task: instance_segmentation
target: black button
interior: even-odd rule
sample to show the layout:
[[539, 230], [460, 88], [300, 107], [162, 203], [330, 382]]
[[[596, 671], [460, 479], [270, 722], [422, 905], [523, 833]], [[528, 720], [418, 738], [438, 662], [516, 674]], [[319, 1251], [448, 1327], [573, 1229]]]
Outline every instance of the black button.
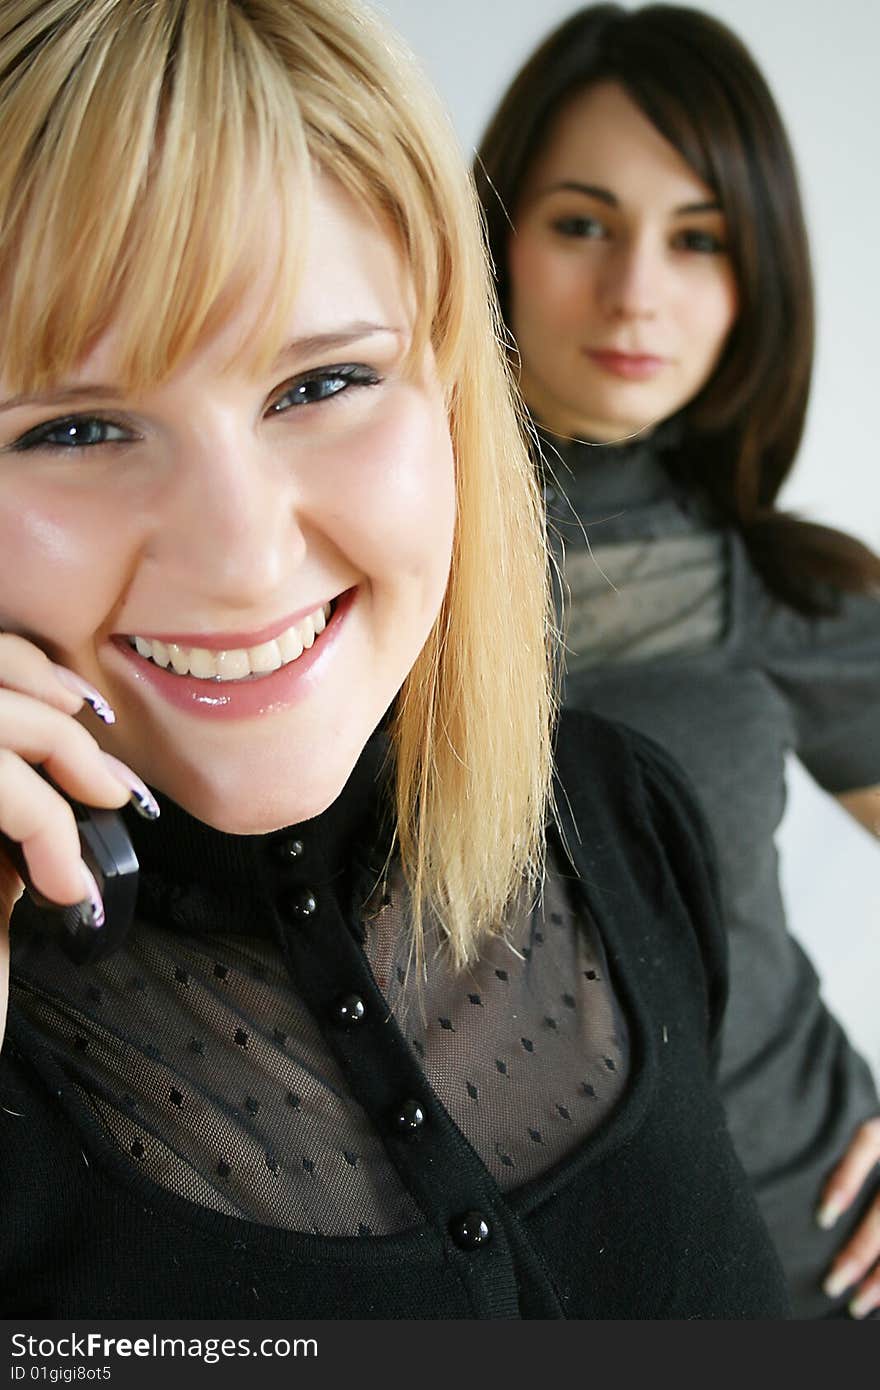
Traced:
[[279, 859], [284, 860], [301, 858], [304, 852], [304, 844], [299, 838], [285, 838], [275, 843], [274, 849]]
[[318, 905], [316, 897], [310, 889], [304, 888], [292, 894], [288, 900], [288, 906], [291, 913], [294, 917], [305, 919], [312, 917], [317, 913]]
[[349, 994], [339, 998], [333, 1006], [332, 1013], [337, 1024], [347, 1027], [351, 1027], [360, 1023], [365, 1016], [366, 1010], [364, 1002], [361, 997], [355, 994]]
[[418, 1101], [408, 1098], [395, 1112], [393, 1118], [394, 1127], [402, 1136], [409, 1136], [417, 1133], [425, 1123], [426, 1117], [424, 1110]]
[[476, 1210], [470, 1210], [451, 1220], [449, 1228], [452, 1239], [460, 1248], [468, 1250], [475, 1250], [487, 1244], [491, 1236], [490, 1227], [482, 1213]]

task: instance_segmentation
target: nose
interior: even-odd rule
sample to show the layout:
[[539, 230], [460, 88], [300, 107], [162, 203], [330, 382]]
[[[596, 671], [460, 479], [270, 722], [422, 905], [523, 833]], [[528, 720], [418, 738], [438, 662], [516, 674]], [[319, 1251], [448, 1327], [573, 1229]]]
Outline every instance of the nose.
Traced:
[[656, 317], [661, 299], [664, 269], [661, 251], [648, 236], [642, 235], [620, 239], [610, 247], [603, 264], [598, 286], [598, 296], [602, 309], [609, 317], [624, 320], [649, 320]]
[[172, 474], [158, 510], [151, 549], [167, 576], [174, 576], [184, 593], [196, 594], [217, 605], [242, 610], [264, 607], [306, 557], [307, 544], [304, 523], [304, 499], [300, 496], [296, 470], [246, 429], [207, 432], [181, 446], [172, 465]]

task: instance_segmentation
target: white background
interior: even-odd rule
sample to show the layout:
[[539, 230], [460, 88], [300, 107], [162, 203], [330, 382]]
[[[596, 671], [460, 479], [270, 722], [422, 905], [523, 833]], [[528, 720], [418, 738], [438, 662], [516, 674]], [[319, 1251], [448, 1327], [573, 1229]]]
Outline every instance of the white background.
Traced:
[[[819, 309], [818, 357], [808, 428], [799, 463], [783, 497], [788, 506], [853, 532], [880, 549], [880, 463], [877, 446], [880, 389], [880, 159], [877, 152], [880, 127], [880, 0], [705, 0], [695, 6], [726, 21], [750, 47], [777, 98], [798, 159], [813, 250]], [[880, 1076], [880, 851], [796, 765], [791, 768], [789, 809], [780, 834], [784, 887], [794, 930], [807, 946], [822, 976], [824, 993]], [[553, 0], [373, 0], [410, 45], [446, 101], [468, 158], [488, 117], [514, 71], [546, 32], [578, 6]]]

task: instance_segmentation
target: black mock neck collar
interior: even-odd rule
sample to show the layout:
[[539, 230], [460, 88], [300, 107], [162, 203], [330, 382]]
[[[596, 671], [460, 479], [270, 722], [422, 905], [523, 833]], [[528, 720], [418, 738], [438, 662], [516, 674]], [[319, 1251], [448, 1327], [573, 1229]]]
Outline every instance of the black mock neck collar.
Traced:
[[320, 816], [264, 835], [231, 835], [206, 825], [158, 793], [161, 818], [148, 824], [128, 810], [125, 818], [140, 864], [139, 907], [148, 915], [172, 911], [173, 905], [186, 905], [187, 927], [197, 929], [202, 918], [209, 930], [251, 931], [266, 916], [277, 889], [279, 871], [288, 883], [305, 882], [316, 888], [330, 888], [347, 908], [363, 903], [381, 867], [391, 842], [388, 752], [389, 738], [381, 729], [370, 738], [341, 794]]

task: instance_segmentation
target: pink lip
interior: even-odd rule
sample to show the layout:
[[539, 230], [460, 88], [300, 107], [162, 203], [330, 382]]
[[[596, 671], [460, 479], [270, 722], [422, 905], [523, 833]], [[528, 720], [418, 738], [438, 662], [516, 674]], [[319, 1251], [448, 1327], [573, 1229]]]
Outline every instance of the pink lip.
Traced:
[[184, 647], [196, 647], [219, 651], [253, 647], [272, 640], [292, 626], [314, 613], [330, 600], [326, 600], [303, 608], [294, 613], [254, 631], [222, 633], [178, 633], [138, 631], [137, 635], [152, 640]]
[[648, 354], [631, 354], [609, 349], [584, 349], [585, 354], [600, 367], [613, 375], [630, 380], [645, 380], [657, 374], [666, 364], [666, 358]]
[[[149, 687], [170, 704], [187, 713], [211, 719], [244, 719], [258, 717], [288, 708], [307, 695], [332, 653], [355, 599], [357, 589], [353, 587], [340, 596], [325, 629], [316, 639], [314, 645], [293, 662], [268, 675], [240, 682], [207, 680], [173, 674], [138, 654], [124, 637], [112, 637], [112, 645], [125, 661], [137, 681]], [[209, 649], [256, 645], [271, 636], [246, 637], [236, 634], [220, 642], [200, 637], [188, 640], [180, 637], [170, 638], [181, 645], [204, 646]], [[269, 634], [283, 632], [286, 626], [276, 624]], [[302, 617], [316, 610], [311, 608], [303, 611]]]

